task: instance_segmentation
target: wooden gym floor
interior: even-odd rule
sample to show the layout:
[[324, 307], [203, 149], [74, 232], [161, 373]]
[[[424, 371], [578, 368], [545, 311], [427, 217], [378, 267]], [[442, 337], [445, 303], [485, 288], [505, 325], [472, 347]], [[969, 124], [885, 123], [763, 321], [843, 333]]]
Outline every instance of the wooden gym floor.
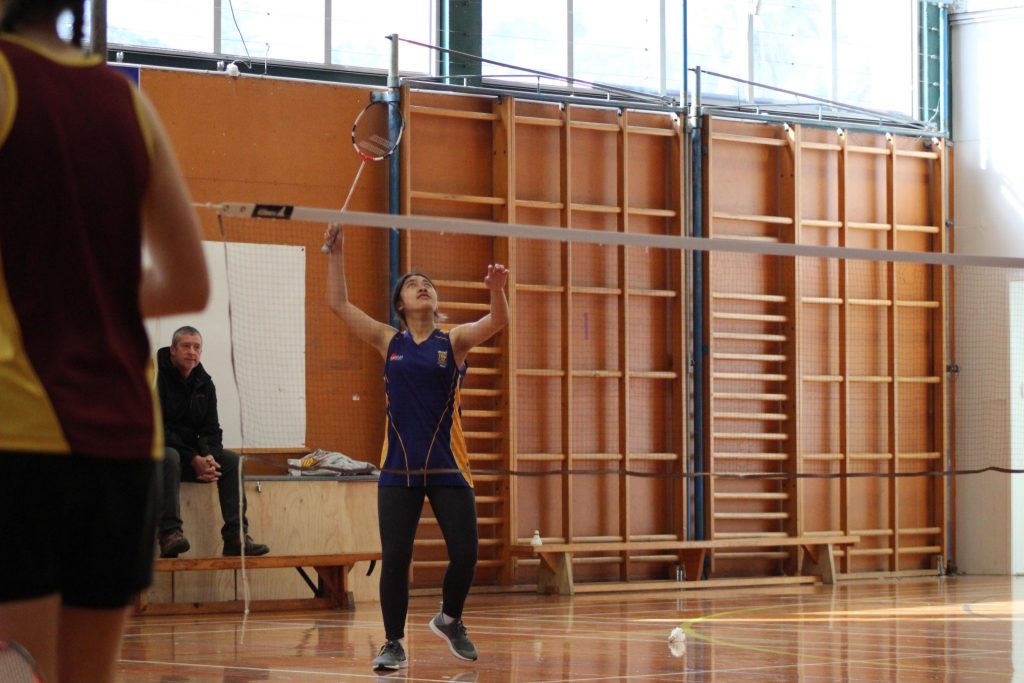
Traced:
[[[1024, 577], [951, 577], [841, 582], [834, 587], [692, 590], [669, 593], [594, 594], [569, 598], [528, 594], [471, 594], [464, 617], [470, 635], [482, 655], [477, 663], [458, 661], [426, 625], [438, 607], [438, 598], [413, 597], [406, 636], [410, 665], [403, 671], [380, 677], [369, 668], [383, 635], [377, 603], [364, 603], [353, 610], [254, 614], [244, 621], [241, 616], [136, 617], [131, 621], [125, 638], [117, 680], [126, 682], [365, 681], [381, 678], [398, 681], [529, 681], [533, 682], [658, 681], [996, 681], [1024, 679]], [[672, 652], [667, 637], [677, 624], [686, 631], [685, 649]]]

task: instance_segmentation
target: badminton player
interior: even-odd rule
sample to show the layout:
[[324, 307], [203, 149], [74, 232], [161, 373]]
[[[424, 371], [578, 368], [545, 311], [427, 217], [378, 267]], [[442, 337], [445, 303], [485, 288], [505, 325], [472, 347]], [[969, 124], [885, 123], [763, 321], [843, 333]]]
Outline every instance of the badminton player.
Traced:
[[446, 641], [454, 657], [474, 662], [479, 657], [460, 618], [474, 576], [478, 550], [476, 507], [466, 445], [461, 425], [459, 392], [469, 350], [490, 338], [508, 324], [509, 310], [504, 288], [509, 273], [501, 263], [488, 266], [484, 282], [490, 292], [490, 312], [474, 323], [455, 326], [447, 333], [438, 329], [438, 294], [431, 279], [422, 273], [408, 273], [399, 280], [392, 295], [392, 306], [402, 322], [400, 330], [373, 319], [349, 302], [344, 265], [343, 233], [333, 225], [324, 237], [332, 247], [329, 264], [328, 299], [333, 310], [360, 339], [374, 347], [383, 357], [386, 398], [386, 429], [378, 491], [378, 509], [382, 554], [380, 597], [386, 641], [372, 665], [375, 670], [396, 670], [407, 665], [404, 642], [409, 593], [408, 575], [416, 532], [425, 496], [429, 500], [445, 540], [449, 561], [443, 583], [442, 610], [428, 623], [432, 631]]
[[[143, 317], [199, 310], [207, 301], [208, 285], [198, 223], [162, 126], [146, 100], [127, 79], [107, 68], [100, 56], [84, 57], [82, 52], [83, 0], [0, 0], [0, 557], [0, 640], [16, 640], [32, 655], [46, 681], [112, 681], [129, 604], [151, 582], [155, 529], [151, 498], [162, 435], [153, 394], [152, 368]], [[56, 32], [57, 17], [68, 10], [74, 15], [73, 41], [65, 43]], [[143, 245], [149, 254], [143, 269]]]

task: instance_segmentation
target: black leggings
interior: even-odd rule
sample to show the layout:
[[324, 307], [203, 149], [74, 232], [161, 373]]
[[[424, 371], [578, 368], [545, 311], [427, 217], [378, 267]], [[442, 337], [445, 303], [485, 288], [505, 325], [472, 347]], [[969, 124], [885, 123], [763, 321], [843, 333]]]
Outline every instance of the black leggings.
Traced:
[[440, 486], [415, 487], [381, 486], [378, 490], [379, 527], [382, 546], [382, 562], [379, 586], [381, 606], [387, 640], [403, 639], [409, 599], [409, 569], [412, 561], [414, 540], [425, 496], [429, 499], [446, 543], [449, 560], [443, 583], [443, 613], [459, 620], [474, 577], [478, 548], [477, 520], [474, 490], [468, 487]]

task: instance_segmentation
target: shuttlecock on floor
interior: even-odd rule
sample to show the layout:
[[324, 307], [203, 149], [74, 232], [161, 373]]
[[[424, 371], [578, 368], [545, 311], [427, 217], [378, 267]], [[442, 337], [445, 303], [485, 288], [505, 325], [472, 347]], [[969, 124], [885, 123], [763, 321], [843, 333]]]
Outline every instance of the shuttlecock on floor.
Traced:
[[686, 633], [679, 627], [675, 627], [670, 633], [668, 639], [670, 651], [673, 657], [680, 658], [685, 656], [686, 652]]

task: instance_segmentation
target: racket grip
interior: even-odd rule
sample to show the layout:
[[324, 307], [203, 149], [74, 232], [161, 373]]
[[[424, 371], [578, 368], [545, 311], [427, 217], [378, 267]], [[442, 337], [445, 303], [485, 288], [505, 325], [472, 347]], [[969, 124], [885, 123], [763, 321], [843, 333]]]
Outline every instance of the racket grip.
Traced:
[[340, 229], [340, 225], [336, 224], [331, 224], [328, 228], [327, 235], [328, 235], [321, 247], [321, 252], [324, 254], [330, 254], [337, 239]]

